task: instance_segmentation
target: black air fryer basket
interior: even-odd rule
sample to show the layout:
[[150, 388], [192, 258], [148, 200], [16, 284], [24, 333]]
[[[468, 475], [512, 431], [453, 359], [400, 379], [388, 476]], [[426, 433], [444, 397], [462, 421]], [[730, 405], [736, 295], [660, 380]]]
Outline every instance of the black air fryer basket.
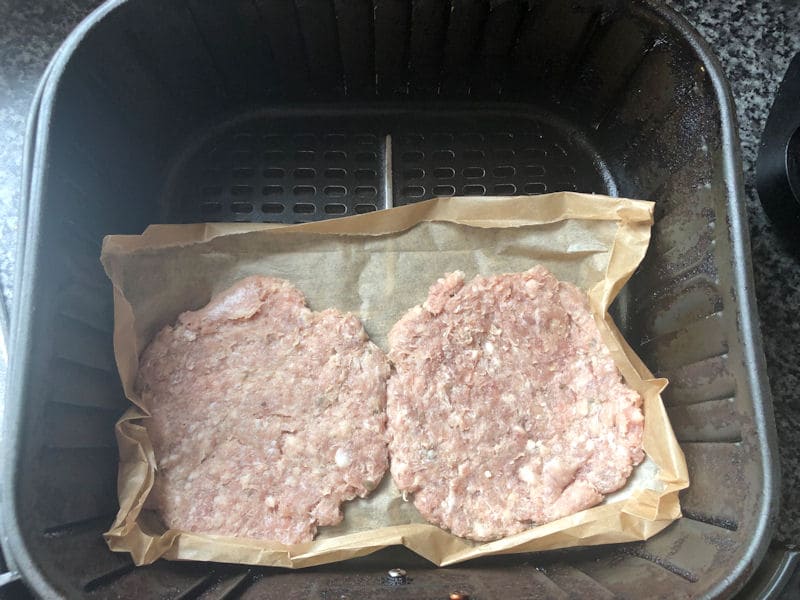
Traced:
[[[31, 589], [42, 596], [137, 598], [444, 598], [458, 589], [473, 598], [622, 598], [729, 597], [742, 588], [766, 554], [776, 513], [775, 433], [756, 317], [732, 102], [718, 63], [688, 24], [658, 1], [450, 0], [110, 0], [80, 25], [54, 59], [40, 88], [28, 135], [19, 276], [10, 345], [10, 381], [3, 455], [3, 551]], [[99, 263], [100, 241], [106, 234], [137, 233], [155, 222], [250, 221], [301, 222], [361, 213], [441, 195], [525, 195], [563, 189], [655, 200], [656, 218], [649, 255], [613, 307], [625, 336], [654, 372], [671, 380], [664, 399], [689, 465], [692, 486], [681, 496], [685, 516], [649, 542], [493, 558], [440, 569], [397, 547], [361, 559], [301, 571], [165, 561], [135, 569], [127, 555], [110, 553], [101, 537], [117, 510], [114, 423], [126, 406], [112, 355], [112, 291]], [[385, 572], [395, 566], [409, 571], [407, 585], [389, 586]]]

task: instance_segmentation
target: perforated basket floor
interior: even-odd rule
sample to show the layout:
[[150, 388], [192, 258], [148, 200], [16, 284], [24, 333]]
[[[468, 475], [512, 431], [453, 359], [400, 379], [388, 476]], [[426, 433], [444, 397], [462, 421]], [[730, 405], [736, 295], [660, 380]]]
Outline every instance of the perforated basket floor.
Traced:
[[325, 116], [301, 114], [251, 115], [239, 118], [200, 143], [177, 169], [168, 196], [167, 217], [169, 221], [188, 222], [219, 221], [253, 221], [296, 223], [368, 212], [439, 196], [522, 195], [581, 189], [607, 194], [617, 191], [612, 177], [590, 145], [565, 123], [548, 123], [546, 117], [520, 107], [516, 112], [454, 108], [383, 110], [369, 118], [335, 111]]

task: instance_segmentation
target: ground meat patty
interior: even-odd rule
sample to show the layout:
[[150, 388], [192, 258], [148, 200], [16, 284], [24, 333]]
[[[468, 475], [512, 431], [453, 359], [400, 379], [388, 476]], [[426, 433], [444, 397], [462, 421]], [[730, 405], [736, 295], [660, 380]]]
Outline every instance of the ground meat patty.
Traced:
[[476, 278], [465, 285], [463, 272], [451, 273], [431, 287], [427, 302], [410, 310], [390, 331], [390, 357], [397, 370], [388, 383], [387, 411], [392, 475], [400, 490], [413, 494], [414, 504], [426, 519], [463, 537], [484, 541], [503, 537], [595, 505], [624, 484], [634, 466], [644, 458], [641, 444], [643, 425], [640, 396], [624, 384], [590, 312], [587, 297], [572, 284], [560, 282], [542, 266], [523, 273]]
[[181, 314], [176, 325], [163, 328], [142, 355], [137, 383], [144, 404], [153, 416], [144, 421], [156, 454], [157, 472], [151, 500], [169, 527], [182, 530], [279, 541], [287, 544], [312, 541], [318, 525], [332, 525], [342, 521], [341, 502], [367, 495], [380, 481], [388, 466], [384, 408], [389, 365], [384, 353], [369, 340], [358, 318], [332, 309], [316, 313], [306, 308], [304, 294], [284, 280], [251, 276], [213, 298], [204, 309]]

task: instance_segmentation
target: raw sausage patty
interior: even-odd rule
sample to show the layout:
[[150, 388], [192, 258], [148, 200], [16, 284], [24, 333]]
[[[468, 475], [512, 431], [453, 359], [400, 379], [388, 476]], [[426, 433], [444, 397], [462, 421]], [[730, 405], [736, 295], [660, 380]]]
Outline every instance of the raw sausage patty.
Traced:
[[465, 284], [463, 272], [451, 273], [432, 286], [425, 303], [410, 310], [389, 332], [390, 356], [396, 371], [389, 380], [387, 407], [391, 471], [398, 488], [413, 495], [414, 504], [425, 518], [459, 536], [484, 541], [503, 537], [595, 505], [607, 494], [620, 488], [643, 457], [641, 397], [624, 384], [593, 319], [585, 294], [572, 284], [560, 282], [541, 265], [526, 272], [476, 278]]
[[384, 353], [369, 340], [358, 318], [332, 309], [314, 313], [306, 307], [303, 293], [284, 280], [252, 276], [214, 297], [204, 309], [181, 314], [175, 326], [164, 327], [141, 356], [137, 384], [145, 407], [153, 414], [145, 422], [157, 459], [156, 481], [150, 500], [168, 527], [182, 530], [279, 541], [287, 544], [311, 541], [319, 525], [332, 525], [342, 521], [341, 502], [367, 495], [381, 479], [388, 465], [384, 407], [389, 366]]

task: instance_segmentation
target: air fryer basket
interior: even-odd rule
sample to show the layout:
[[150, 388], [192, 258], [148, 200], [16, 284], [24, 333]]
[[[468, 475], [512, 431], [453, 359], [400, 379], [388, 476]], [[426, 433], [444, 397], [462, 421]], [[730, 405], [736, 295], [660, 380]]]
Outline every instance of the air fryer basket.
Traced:
[[[753, 300], [738, 151], [730, 97], [716, 61], [687, 24], [659, 2], [474, 0], [176, 0], [109, 0], [83, 23], [58, 53], [41, 88], [28, 139], [26, 209], [12, 338], [3, 489], [3, 550], [34, 590], [43, 595], [119, 597], [443, 598], [458, 589], [478, 598], [610, 598], [731, 596], [744, 585], [765, 553], [776, 513], [775, 435]], [[620, 329], [652, 369], [672, 381], [664, 400], [689, 464], [692, 485], [682, 496], [685, 517], [647, 543], [502, 557], [439, 570], [399, 547], [341, 564], [299, 571], [163, 561], [135, 570], [127, 556], [109, 552], [100, 536], [116, 513], [116, 451], [112, 425], [126, 406], [112, 357], [112, 292], [98, 261], [100, 239], [110, 233], [136, 233], [152, 222], [255, 221], [297, 222], [360, 213], [441, 195], [532, 194], [568, 189], [656, 200], [656, 221], [649, 255], [613, 307]], [[408, 570], [408, 585], [389, 586], [385, 574], [391, 566]]]

